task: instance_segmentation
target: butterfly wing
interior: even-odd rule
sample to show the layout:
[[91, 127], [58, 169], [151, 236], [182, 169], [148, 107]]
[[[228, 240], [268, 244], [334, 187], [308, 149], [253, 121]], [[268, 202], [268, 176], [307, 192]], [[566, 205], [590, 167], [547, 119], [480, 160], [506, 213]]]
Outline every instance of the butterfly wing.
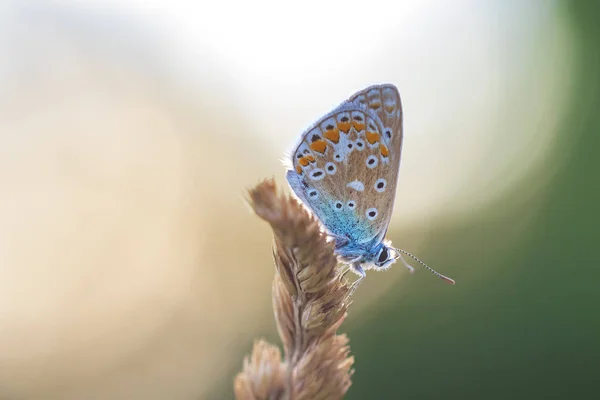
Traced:
[[[380, 149], [380, 162], [377, 167], [372, 170], [373, 174], [367, 172], [365, 179], [369, 179], [370, 184], [375, 177], [377, 179], [370, 188], [367, 199], [376, 196], [372, 203], [378, 204], [378, 215], [374, 220], [370, 220], [374, 231], [378, 232], [378, 239], [383, 240], [390, 222], [393, 210], [399, 173], [403, 138], [403, 120], [401, 100], [397, 88], [390, 84], [370, 86], [354, 95], [348, 100], [376, 114], [382, 125]], [[387, 149], [388, 157], [384, 156]]]
[[393, 207], [402, 139], [402, 112], [397, 89], [391, 85], [378, 85], [362, 90], [324, 116], [304, 132], [291, 156], [292, 169], [288, 170], [287, 179], [296, 194], [314, 213], [322, 222], [330, 234], [356, 244], [369, 242], [375, 239], [382, 240], [387, 230]]

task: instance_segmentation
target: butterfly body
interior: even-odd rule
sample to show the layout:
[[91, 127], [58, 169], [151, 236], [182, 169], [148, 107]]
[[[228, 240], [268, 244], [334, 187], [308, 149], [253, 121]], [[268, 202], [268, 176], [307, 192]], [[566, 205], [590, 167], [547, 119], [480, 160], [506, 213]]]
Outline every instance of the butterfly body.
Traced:
[[323, 224], [328, 233], [335, 241], [335, 251], [341, 259], [352, 266], [355, 272], [364, 277], [364, 270], [371, 268], [386, 268], [396, 260], [398, 254], [385, 239], [394, 204], [402, 144], [402, 109], [398, 91], [394, 85], [384, 84], [369, 87], [355, 94], [320, 119], [303, 133], [291, 156], [291, 167], [287, 173], [287, 180], [295, 193]]

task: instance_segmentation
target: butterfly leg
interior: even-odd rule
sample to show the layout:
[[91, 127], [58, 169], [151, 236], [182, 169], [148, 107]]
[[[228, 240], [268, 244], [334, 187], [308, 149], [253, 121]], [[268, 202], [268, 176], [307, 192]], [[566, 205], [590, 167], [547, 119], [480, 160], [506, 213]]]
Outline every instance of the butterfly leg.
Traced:
[[398, 256], [401, 260], [404, 265], [409, 271], [410, 273], [414, 273], [414, 267], [413, 267], [407, 263], [405, 259], [404, 259], [400, 253], [398, 253]]
[[[345, 278], [346, 274], [351, 270], [356, 273], [360, 276], [364, 276], [364, 272], [360, 266], [360, 265], [359, 261], [363, 258], [361, 256], [349, 259], [345, 259], [343, 262], [344, 267], [343, 265], [340, 275], [340, 279], [341, 279]], [[354, 264], [358, 265], [359, 271], [355, 269]]]
[[340, 279], [343, 279], [348, 272], [350, 271], [351, 267], [351, 266], [346, 264], [341, 268], [340, 275]]
[[349, 295], [347, 296], [351, 297], [356, 289], [357, 289], [359, 285], [366, 276], [366, 274], [361, 265], [359, 262], [355, 262], [351, 264], [350, 265], [347, 271], [351, 270], [359, 275], [358, 279], [355, 280], [352, 284], [349, 291]]

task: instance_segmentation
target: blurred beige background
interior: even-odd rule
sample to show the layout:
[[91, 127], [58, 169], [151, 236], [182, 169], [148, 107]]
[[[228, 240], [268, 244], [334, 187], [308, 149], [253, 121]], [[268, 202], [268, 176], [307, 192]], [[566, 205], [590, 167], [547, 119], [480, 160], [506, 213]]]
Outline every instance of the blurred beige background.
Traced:
[[[482, 206], [534, 174], [540, 177], [522, 195], [539, 196], [548, 177], [541, 164], [553, 148], [554, 131], [569, 87], [569, 31], [547, 2], [370, 2], [366, 11], [362, 2], [306, 2], [294, 6], [262, 1], [249, 3], [200, 3], [191, 10], [186, 2], [129, 2], [125, 5], [107, 2], [3, 5], [0, 19], [0, 395], [1, 399], [207, 399], [230, 380], [253, 337], [274, 334], [270, 303], [271, 259], [269, 230], [244, 205], [244, 189], [264, 178], [274, 176], [284, 185], [281, 158], [306, 126], [360, 88], [376, 82], [392, 82], [399, 87], [404, 103], [406, 141], [393, 226], [405, 236], [392, 238], [395, 244], [416, 254], [436, 220], [457, 218]], [[357, 295], [353, 320], [375, 305], [377, 297], [407, 276], [403, 268], [394, 268]], [[434, 266], [442, 272], [456, 278], [460, 265]], [[535, 63], [542, 52], [546, 62]]]

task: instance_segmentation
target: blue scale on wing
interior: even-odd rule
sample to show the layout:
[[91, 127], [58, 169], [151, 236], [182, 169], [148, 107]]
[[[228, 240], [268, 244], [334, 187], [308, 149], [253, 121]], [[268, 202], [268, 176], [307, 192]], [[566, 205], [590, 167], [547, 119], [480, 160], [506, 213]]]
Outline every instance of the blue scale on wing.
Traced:
[[365, 218], [357, 214], [356, 210], [351, 210], [347, 208], [347, 204], [340, 202], [343, 208], [339, 209], [335, 208], [336, 201], [340, 201], [325, 193], [319, 192], [316, 198], [309, 197], [310, 192], [313, 190], [311, 186], [303, 184], [303, 178], [292, 170], [287, 171], [287, 179], [294, 192], [309, 208], [323, 224], [331, 235], [346, 242], [358, 244], [370, 241], [376, 234], [373, 229], [373, 225], [365, 224]]

